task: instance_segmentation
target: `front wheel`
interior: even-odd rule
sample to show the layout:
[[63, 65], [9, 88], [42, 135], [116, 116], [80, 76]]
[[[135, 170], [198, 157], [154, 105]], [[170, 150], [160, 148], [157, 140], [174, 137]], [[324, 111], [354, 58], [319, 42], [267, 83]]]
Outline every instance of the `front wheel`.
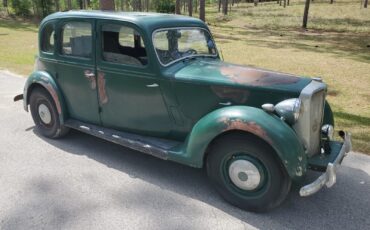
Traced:
[[291, 184], [290, 178], [274, 151], [263, 141], [251, 135], [230, 134], [215, 141], [211, 147], [211, 151], [207, 158], [207, 173], [212, 183], [225, 200], [238, 207], [249, 211], [262, 212], [270, 210], [281, 204], [286, 197], [290, 190]]
[[41, 132], [42, 135], [51, 138], [59, 138], [67, 134], [70, 129], [60, 124], [59, 117], [54, 101], [50, 95], [45, 89], [39, 87], [32, 90], [30, 97], [30, 106], [31, 114], [37, 129]]

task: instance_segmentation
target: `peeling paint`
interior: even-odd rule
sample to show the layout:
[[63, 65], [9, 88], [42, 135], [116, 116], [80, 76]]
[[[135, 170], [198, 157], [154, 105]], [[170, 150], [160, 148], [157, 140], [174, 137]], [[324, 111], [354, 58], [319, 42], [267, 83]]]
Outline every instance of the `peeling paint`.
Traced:
[[286, 74], [254, 68], [230, 65], [220, 67], [221, 74], [230, 79], [234, 82], [241, 84], [246, 84], [256, 86], [268, 86], [280, 84], [292, 84], [298, 82], [301, 78], [288, 74]]
[[247, 101], [250, 94], [251, 93], [247, 90], [243, 89], [238, 89], [230, 87], [220, 86], [211, 86], [211, 90], [221, 99], [229, 99], [236, 103], [238, 103], [242, 104], [246, 102]]
[[58, 114], [62, 114], [62, 110], [60, 101], [58, 96], [56, 92], [50, 82], [42, 82], [42, 85], [45, 87], [52, 97], [54, 101], [57, 108]]
[[240, 119], [234, 119], [224, 118], [220, 121], [224, 123], [226, 127], [225, 127], [224, 131], [235, 130], [241, 130], [254, 134], [259, 137], [266, 141], [271, 145], [273, 144], [272, 141], [265, 130], [260, 126], [256, 123], [252, 121], [244, 121]]
[[100, 72], [98, 72], [98, 88], [99, 100], [101, 105], [106, 104], [108, 101], [108, 97], [106, 92], [105, 83], [104, 73]]

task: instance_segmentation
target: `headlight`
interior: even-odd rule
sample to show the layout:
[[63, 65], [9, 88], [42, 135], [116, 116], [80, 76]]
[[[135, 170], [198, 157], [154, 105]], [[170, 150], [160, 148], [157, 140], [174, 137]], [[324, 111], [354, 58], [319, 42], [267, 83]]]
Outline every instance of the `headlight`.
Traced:
[[293, 99], [288, 99], [278, 103], [278, 104], [275, 105], [275, 110], [278, 115], [288, 123], [290, 124], [294, 124], [298, 119], [301, 113], [301, 109], [302, 105], [301, 100], [297, 98], [291, 98]]

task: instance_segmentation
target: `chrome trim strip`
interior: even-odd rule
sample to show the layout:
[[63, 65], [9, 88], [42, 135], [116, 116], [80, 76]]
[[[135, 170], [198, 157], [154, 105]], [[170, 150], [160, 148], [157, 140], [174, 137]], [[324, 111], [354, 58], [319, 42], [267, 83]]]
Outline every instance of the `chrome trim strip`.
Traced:
[[346, 156], [346, 153], [350, 152], [352, 148], [351, 135], [350, 133], [345, 133], [344, 138], [344, 142], [339, 154], [338, 155], [334, 162], [328, 164], [326, 171], [326, 172], [321, 175], [316, 180], [309, 184], [302, 187], [300, 190], [299, 194], [304, 197], [309, 196], [319, 191], [325, 184], [327, 188], [328, 188], [332, 187], [336, 182], [336, 170], [337, 166], [341, 164], [342, 159]]

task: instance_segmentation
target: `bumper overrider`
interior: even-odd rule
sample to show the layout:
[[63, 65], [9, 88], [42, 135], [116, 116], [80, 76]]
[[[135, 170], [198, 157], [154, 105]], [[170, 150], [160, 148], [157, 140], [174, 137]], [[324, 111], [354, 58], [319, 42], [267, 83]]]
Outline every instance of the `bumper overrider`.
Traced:
[[346, 154], [351, 151], [352, 147], [351, 138], [351, 134], [346, 132], [340, 131], [339, 134], [343, 139], [344, 141], [339, 153], [333, 162], [328, 163], [326, 170], [326, 172], [319, 176], [316, 180], [311, 183], [304, 186], [300, 189], [300, 196], [309, 196], [317, 192], [325, 185], [329, 188], [333, 186], [336, 182], [336, 167], [341, 164], [342, 161]]

